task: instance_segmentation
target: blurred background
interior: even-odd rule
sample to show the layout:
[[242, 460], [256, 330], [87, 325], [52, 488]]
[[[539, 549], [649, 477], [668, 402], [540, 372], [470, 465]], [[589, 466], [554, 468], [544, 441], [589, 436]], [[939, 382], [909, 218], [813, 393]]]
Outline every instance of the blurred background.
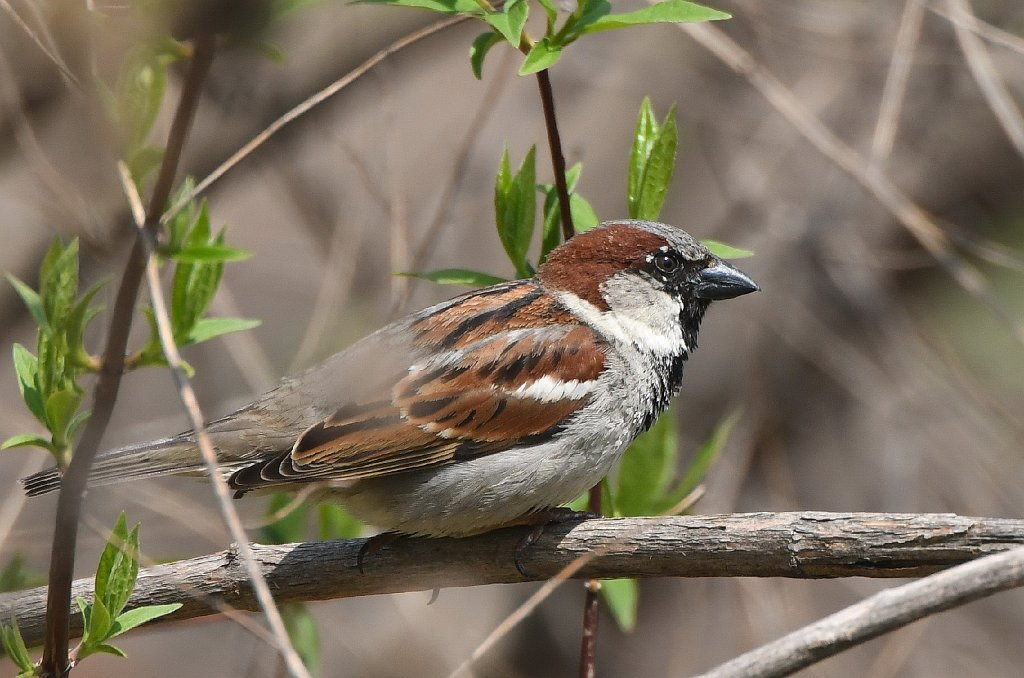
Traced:
[[[765, 291], [712, 308], [672, 413], [680, 422], [683, 465], [731, 408], [744, 411], [694, 510], [701, 513], [801, 510], [943, 512], [1017, 518], [1024, 512], [1024, 349], [1020, 327], [1024, 302], [1024, 5], [1015, 0], [975, 1], [979, 24], [962, 29], [979, 52], [969, 64], [951, 18], [960, 3], [875, 0], [718, 1], [734, 18], [695, 35], [666, 24], [597, 34], [574, 45], [551, 72], [567, 161], [584, 163], [579, 189], [605, 220], [625, 216], [628, 152], [640, 101], [650, 95], [660, 117], [677, 102], [681, 135], [679, 162], [662, 220], [757, 252], [740, 264]], [[288, 373], [309, 366], [391, 319], [458, 291], [391, 274], [461, 266], [511, 276], [493, 225], [492, 187], [502, 148], [508, 144], [515, 163], [537, 143], [539, 181], [551, 181], [536, 80], [515, 76], [522, 57], [500, 46], [486, 58], [483, 81], [474, 80], [466, 55], [481, 26], [463, 24], [410, 46], [286, 129], [218, 181], [208, 193], [214, 225], [229, 224], [228, 242], [255, 255], [229, 268], [213, 313], [261, 318], [263, 326], [186, 352], [206, 415], [224, 414]], [[84, 280], [120, 274], [133, 229], [115, 171], [116, 154], [88, 85], [90, 69], [109, 80], [138, 46], [167, 27], [140, 25], [135, 11], [99, 3], [10, 1], [0, 11], [0, 256], [3, 270], [33, 283], [40, 259], [53, 236], [82, 238]], [[279, 115], [436, 15], [324, 0], [289, 16], [262, 36], [284, 54], [278, 62], [252, 49], [224, 49], [214, 61], [179, 173], [202, 177]], [[666, 579], [642, 582], [638, 626], [625, 635], [604, 615], [598, 645], [599, 676], [687, 675], [707, 668], [897, 582]], [[425, 592], [312, 604], [321, 629], [324, 676], [447, 676], [536, 585], [444, 589], [433, 606]], [[1024, 593], [1016, 591], [928, 619], [821, 663], [805, 676], [1015, 676], [1024, 664]], [[214, 552], [229, 544], [208, 488], [200, 481], [166, 478], [89, 492], [77, 576], [91, 575], [104, 540], [89, 524], [111, 526], [121, 508], [142, 525], [142, 551], [158, 561]], [[212, 618], [133, 632], [122, 643], [130, 658], [91, 657], [75, 676], [280, 676], [275, 652], [232, 623]], [[562, 676], [576, 673], [583, 587], [569, 582], [473, 667], [478, 676]], [[46, 572], [56, 495], [23, 501], [16, 479], [48, 463], [43, 452], [16, 450], [0, 454], [0, 567], [20, 552], [32, 572]], [[169, 374], [153, 369], [128, 375], [106, 443], [110, 446], [187, 429]], [[979, 296], [963, 289], [877, 196], [894, 186], [955, 243], [953, 261], [975, 268], [990, 288]], [[9, 360], [0, 360], [0, 436], [33, 430]], [[0, 289], [2, 343], [34, 344], [34, 327], [11, 287]], [[724, 34], [750, 56], [739, 74], [709, 50]], [[182, 77], [176, 69], [154, 135], [162, 144]], [[80, 91], [57, 69], [30, 33], [87, 85]], [[247, 498], [236, 505], [250, 522], [266, 511], [265, 499]], [[93, 327], [96, 350], [104, 339], [102, 320]], [[785, 117], [795, 103], [811, 117]], [[114, 284], [100, 294], [112, 306]]]

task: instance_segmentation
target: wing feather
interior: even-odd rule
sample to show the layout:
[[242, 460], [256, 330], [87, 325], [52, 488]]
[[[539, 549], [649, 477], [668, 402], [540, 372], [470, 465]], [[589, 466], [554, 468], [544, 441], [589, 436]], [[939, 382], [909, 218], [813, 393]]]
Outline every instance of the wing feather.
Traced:
[[[237, 471], [230, 479], [232, 487], [243, 492], [263, 486], [320, 480], [353, 480], [388, 475], [500, 452], [516, 445], [542, 442], [557, 434], [578, 410], [586, 405], [605, 364], [605, 342], [589, 327], [572, 323], [566, 311], [553, 307], [551, 297], [537, 293], [535, 283], [523, 282], [532, 288], [523, 292], [514, 286], [463, 299], [462, 305], [468, 305], [479, 316], [472, 322], [450, 305], [416, 321], [411, 328], [417, 334], [407, 371], [388, 392], [367, 401], [342, 403], [333, 414], [306, 430], [288, 452]], [[430, 350], [439, 344], [445, 347], [440, 353]]]

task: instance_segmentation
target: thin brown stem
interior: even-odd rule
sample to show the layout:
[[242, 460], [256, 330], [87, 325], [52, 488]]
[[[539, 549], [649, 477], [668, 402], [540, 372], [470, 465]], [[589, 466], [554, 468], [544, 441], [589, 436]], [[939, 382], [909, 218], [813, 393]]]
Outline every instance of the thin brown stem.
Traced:
[[537, 80], [543, 108], [545, 123], [561, 217], [563, 238], [566, 242], [572, 237], [575, 231], [571, 213], [570, 200], [566, 178], [566, 165], [557, 124], [553, 91], [547, 69], [537, 73]]
[[[137, 236], [119, 286], [110, 322], [108, 337], [94, 391], [92, 413], [62, 481], [57, 507], [48, 581], [47, 626], [40, 670], [43, 675], [63, 678], [69, 671], [68, 659], [72, 579], [80, 511], [89, 472], [112, 414], [119, 390], [136, 297], [145, 269], [145, 251], [141, 238]], [[212, 60], [215, 45], [213, 35], [197, 38], [194, 56], [184, 81], [181, 97], [168, 139], [166, 151], [147, 215], [147, 228], [156, 228], [161, 210], [169, 196], [180, 155], [195, 108], [199, 92]]]
[[[596, 674], [596, 648], [599, 614], [599, 607], [601, 583], [598, 579], [589, 579], [585, 585], [586, 592], [584, 606], [579, 669], [580, 678], [593, 678]], [[588, 511], [600, 515], [602, 510], [602, 483], [591, 488], [588, 499]]]

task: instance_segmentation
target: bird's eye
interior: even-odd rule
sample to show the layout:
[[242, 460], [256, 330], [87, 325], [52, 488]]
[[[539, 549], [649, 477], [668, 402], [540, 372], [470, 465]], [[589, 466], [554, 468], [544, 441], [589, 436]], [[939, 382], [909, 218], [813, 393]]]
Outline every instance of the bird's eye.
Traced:
[[677, 255], [671, 252], [659, 252], [654, 256], [653, 261], [655, 267], [663, 274], [670, 274], [676, 272], [679, 268], [681, 264]]

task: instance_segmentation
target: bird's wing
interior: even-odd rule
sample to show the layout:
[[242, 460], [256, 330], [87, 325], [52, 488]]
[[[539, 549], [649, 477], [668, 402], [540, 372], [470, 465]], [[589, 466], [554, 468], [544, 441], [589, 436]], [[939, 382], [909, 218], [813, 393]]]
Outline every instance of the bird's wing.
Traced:
[[344, 403], [332, 414], [305, 430], [289, 451], [237, 471], [230, 480], [235, 489], [244, 491], [270, 485], [319, 480], [351, 480], [387, 475], [497, 453], [518, 445], [539, 443], [556, 434], [588, 402], [606, 361], [606, 344], [590, 327], [573, 323], [567, 313], [551, 308], [551, 298], [512, 286], [507, 292], [463, 297], [460, 304], [473, 304], [473, 322], [466, 322], [467, 314], [456, 310], [459, 304], [440, 307], [407, 326], [414, 339], [407, 367], [375, 396]]

